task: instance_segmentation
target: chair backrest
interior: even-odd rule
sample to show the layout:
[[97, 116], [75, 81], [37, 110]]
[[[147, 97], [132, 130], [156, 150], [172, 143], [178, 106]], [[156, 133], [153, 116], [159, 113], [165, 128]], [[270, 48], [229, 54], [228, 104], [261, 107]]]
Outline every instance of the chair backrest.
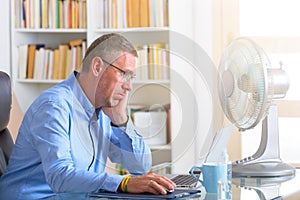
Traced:
[[12, 94], [11, 81], [9, 75], [4, 72], [0, 71], [0, 176], [2, 175], [8, 163], [9, 157], [11, 153], [14, 143], [11, 135], [7, 127], [9, 121], [12, 102]]

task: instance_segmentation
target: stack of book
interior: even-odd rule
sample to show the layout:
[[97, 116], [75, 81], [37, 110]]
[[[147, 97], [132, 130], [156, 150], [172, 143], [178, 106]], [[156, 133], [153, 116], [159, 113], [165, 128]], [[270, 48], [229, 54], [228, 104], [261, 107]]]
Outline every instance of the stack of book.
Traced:
[[169, 76], [170, 72], [169, 67], [169, 55], [168, 44], [164, 43], [154, 43], [152, 44], [140, 45], [136, 45], [136, 48], [138, 52], [139, 57], [138, 58], [136, 72], [136, 79], [139, 80], [169, 80]]
[[52, 49], [48, 48], [43, 44], [27, 44], [18, 46], [18, 53], [19, 57], [18, 61], [19, 75], [19, 79], [34, 79], [39, 80], [64, 79], [68, 77], [70, 73], [74, 70], [80, 71], [81, 63], [84, 54], [86, 50], [86, 41], [82, 39], [73, 40], [66, 44], [60, 44], [57, 49]]
[[16, 16], [16, 27], [21, 28], [68, 28], [86, 28], [87, 21], [86, 14], [86, 0], [16, 0], [15, 12]]
[[99, 0], [96, 6], [99, 8], [97, 14], [96, 18], [100, 20], [99, 24], [99, 28], [121, 28], [144, 27], [168, 27], [169, 23], [168, 14], [168, 0]]

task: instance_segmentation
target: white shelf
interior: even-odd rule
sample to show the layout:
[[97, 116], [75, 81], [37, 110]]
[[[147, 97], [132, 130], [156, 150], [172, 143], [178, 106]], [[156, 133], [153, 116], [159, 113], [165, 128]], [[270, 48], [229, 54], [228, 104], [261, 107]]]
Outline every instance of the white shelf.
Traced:
[[15, 30], [14, 28], [15, 32], [24, 33], [72, 33], [70, 34], [75, 33], [73, 34], [80, 33], [86, 33], [87, 31], [87, 29], [63, 29], [65, 28], [59, 29], [60, 28], [56, 29], [48, 29], [44, 28], [38, 29], [20, 28], [16, 28]]
[[134, 84], [170, 84], [170, 80], [135, 80], [131, 83]]
[[27, 83], [40, 84], [38, 83], [43, 84], [56, 84], [64, 80], [46, 80], [30, 79], [17, 79], [16, 81], [20, 83]]
[[116, 32], [114, 33], [131, 32], [162, 32], [169, 31], [169, 27], [139, 27], [135, 28], [117, 28], [119, 29], [111, 28], [98, 28], [94, 30], [94, 32], [101, 33]]
[[150, 149], [153, 150], [171, 150], [171, 145], [170, 144], [166, 144], [164, 145], [149, 145]]

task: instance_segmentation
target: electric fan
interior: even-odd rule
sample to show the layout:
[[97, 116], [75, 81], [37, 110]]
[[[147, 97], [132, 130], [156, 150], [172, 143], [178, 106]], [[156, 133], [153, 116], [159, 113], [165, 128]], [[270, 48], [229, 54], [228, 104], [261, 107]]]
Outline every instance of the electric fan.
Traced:
[[282, 162], [280, 158], [279, 149], [278, 121], [277, 116], [277, 107], [273, 99], [283, 98], [288, 90], [289, 82], [287, 75], [282, 69], [270, 68], [270, 63], [264, 51], [258, 45], [248, 38], [242, 37], [234, 40], [225, 50], [219, 68], [219, 79], [218, 83], [219, 91], [219, 95], [223, 110], [228, 119], [241, 131], [253, 128], [262, 120], [262, 134], [259, 148], [255, 154], [251, 156], [235, 162], [232, 166], [232, 175], [235, 177], [262, 177], [293, 176], [295, 172], [294, 168]]

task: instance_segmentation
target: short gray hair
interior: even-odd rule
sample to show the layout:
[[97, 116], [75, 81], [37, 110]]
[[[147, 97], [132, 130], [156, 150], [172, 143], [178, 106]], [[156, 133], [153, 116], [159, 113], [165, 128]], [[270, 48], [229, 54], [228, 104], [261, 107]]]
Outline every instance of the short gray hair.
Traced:
[[138, 57], [138, 55], [136, 50], [132, 44], [123, 36], [119, 34], [115, 33], [109, 33], [111, 34], [106, 34], [99, 37], [89, 46], [86, 52], [82, 62], [82, 71], [85, 72], [89, 71], [89, 67], [92, 59], [96, 56], [98, 56], [110, 63], [114, 62], [116, 60], [126, 52], [131, 54], [136, 57]]

